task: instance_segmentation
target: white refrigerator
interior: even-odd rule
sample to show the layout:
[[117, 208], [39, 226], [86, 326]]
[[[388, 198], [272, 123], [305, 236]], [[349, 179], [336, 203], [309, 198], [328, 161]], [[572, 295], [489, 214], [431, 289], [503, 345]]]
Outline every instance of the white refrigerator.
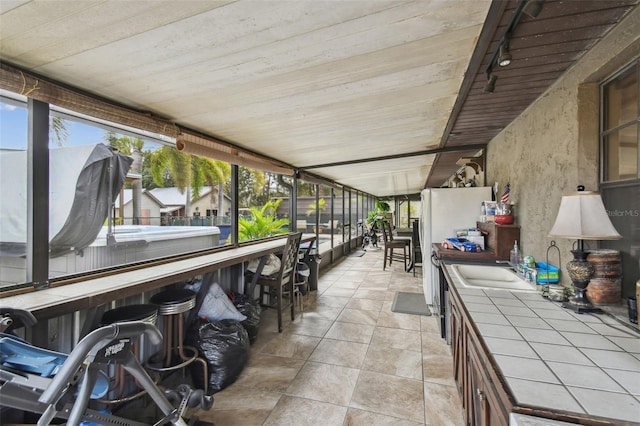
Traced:
[[423, 258], [423, 286], [426, 305], [433, 305], [434, 294], [439, 290], [439, 270], [431, 263], [432, 244], [441, 242], [446, 238], [455, 236], [455, 230], [473, 228], [481, 215], [481, 202], [491, 200], [492, 193], [491, 187], [472, 187], [468, 188], [436, 188], [423, 190], [421, 194], [420, 241]]

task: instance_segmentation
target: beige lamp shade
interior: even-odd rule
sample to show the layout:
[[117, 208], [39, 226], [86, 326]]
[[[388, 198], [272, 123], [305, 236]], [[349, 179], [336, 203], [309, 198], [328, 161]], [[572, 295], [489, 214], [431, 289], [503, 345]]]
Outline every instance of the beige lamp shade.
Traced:
[[549, 234], [550, 237], [557, 237], [571, 239], [594, 240], [606, 240], [621, 239], [622, 237], [613, 226], [606, 211], [599, 192], [587, 191], [578, 191], [562, 197], [556, 220]]

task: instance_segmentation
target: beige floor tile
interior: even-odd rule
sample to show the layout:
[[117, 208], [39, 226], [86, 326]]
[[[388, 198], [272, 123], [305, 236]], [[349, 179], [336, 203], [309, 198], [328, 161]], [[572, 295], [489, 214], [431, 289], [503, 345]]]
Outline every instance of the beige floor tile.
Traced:
[[401, 285], [405, 285], [412, 286], [418, 288], [422, 288], [422, 280], [416, 276], [417, 277], [413, 277], [412, 273], [406, 273], [403, 272], [399, 273], [394, 273], [390, 284]]
[[[230, 386], [219, 392], [214, 395], [214, 404], [210, 411], [227, 410], [265, 410], [269, 411], [273, 409], [282, 395], [277, 392], [262, 390], [252, 386], [244, 386], [236, 382]], [[205, 411], [200, 411], [199, 416], [203, 413]]]
[[410, 420], [418, 422], [424, 422], [424, 401], [423, 396], [424, 390], [422, 381], [404, 378], [367, 371], [361, 371], [350, 405], [351, 407], [386, 415]]
[[240, 409], [234, 409], [232, 410], [212, 410], [198, 415], [199, 420], [210, 422], [216, 425], [233, 426], [259, 426], [263, 425], [268, 416], [271, 414], [272, 410]]
[[390, 285], [387, 279], [386, 281], [380, 282], [375, 282], [365, 281], [361, 283], [359, 287], [360, 289], [381, 290], [388, 290], [390, 286]]
[[414, 421], [392, 417], [352, 408], [349, 408], [345, 421], [344, 426], [418, 426], [423, 424]]
[[415, 330], [419, 331], [421, 326], [420, 321], [420, 315], [415, 315], [391, 312], [388, 312], [383, 310], [380, 314], [377, 322], [377, 326], [383, 327], [405, 329], [411, 330]]
[[453, 360], [451, 355], [423, 355], [423, 367], [424, 381], [446, 385], [454, 386], [455, 384], [453, 377]]
[[421, 352], [420, 332], [413, 330], [405, 330], [393, 328], [380, 327], [376, 327], [370, 344], [373, 346], [392, 347], [391, 348], [408, 350]]
[[235, 384], [239, 386], [248, 386], [263, 390], [278, 392], [284, 392], [294, 379], [304, 364], [303, 360], [260, 354], [252, 354], [248, 364], [245, 368]]
[[358, 309], [367, 310], [380, 311], [384, 302], [381, 300], [362, 299], [358, 299], [354, 298], [349, 301], [345, 307], [352, 309]]
[[445, 339], [441, 338], [440, 334], [433, 333], [429, 332], [421, 332], [422, 340], [422, 349], [423, 355], [445, 355], [451, 357], [451, 347], [446, 343]]
[[374, 288], [388, 288], [391, 284], [391, 275], [381, 276], [372, 276], [371, 274], [367, 274], [367, 276], [360, 286], [367, 288], [371, 287]]
[[440, 317], [437, 315], [433, 315], [431, 316], [421, 316], [421, 330], [424, 332], [428, 332], [435, 333], [440, 335]]
[[317, 337], [294, 334], [287, 332], [276, 334], [270, 341], [265, 343], [256, 351], [263, 354], [307, 360], [321, 339]]
[[323, 363], [337, 365], [354, 368], [361, 368], [368, 350], [368, 344], [337, 340], [325, 338], [316, 348], [308, 360]]
[[380, 313], [377, 311], [372, 311], [356, 309], [351, 309], [345, 308], [338, 317], [336, 321], [343, 322], [362, 324], [375, 325], [378, 317]]
[[361, 288], [356, 291], [353, 295], [354, 298], [368, 299], [375, 300], [380, 300], [384, 301], [387, 297], [387, 290], [381, 290], [365, 289]]
[[353, 281], [344, 279], [340, 279], [338, 280], [332, 284], [331, 288], [336, 288], [353, 289], [357, 289], [362, 285], [362, 281]]
[[307, 399], [284, 395], [274, 410], [264, 423], [264, 426], [282, 426], [286, 425], [297, 426], [342, 426], [348, 408], [346, 407]]
[[338, 317], [341, 312], [343, 308], [326, 306], [324, 305], [317, 305], [313, 306], [305, 307], [305, 310], [303, 314], [303, 317], [323, 319], [333, 321]]
[[348, 297], [341, 297], [335, 296], [321, 295], [316, 298], [314, 302], [310, 302], [309, 305], [312, 306], [316, 305], [320, 305], [337, 308], [344, 308], [351, 299]]
[[391, 273], [386, 271], [382, 271], [382, 269], [370, 269], [366, 274], [366, 280], [374, 282], [382, 282], [384, 281], [389, 282], [390, 279], [392, 274]]
[[357, 268], [352, 268], [349, 270], [344, 272], [343, 277], [344, 278], [348, 280], [354, 280], [352, 281], [362, 282], [364, 278], [364, 274]]
[[456, 386], [447, 386], [434, 383], [424, 382], [426, 425], [435, 426], [464, 426], [462, 407]]
[[332, 286], [326, 290], [323, 294], [325, 296], [331, 296], [348, 297], [352, 297], [356, 290], [354, 289], [345, 288], [341, 288], [333, 286]]
[[311, 362], [307, 362], [298, 374], [296, 378], [287, 389], [286, 394], [340, 405], [347, 405], [351, 398], [358, 378], [359, 370], [335, 365]]
[[418, 352], [384, 347], [370, 346], [365, 359], [362, 369], [364, 370], [413, 379], [421, 380], [423, 375], [422, 368], [422, 355]]
[[287, 331], [296, 334], [318, 337], [323, 337], [329, 329], [333, 323], [333, 321], [319, 318], [314, 318], [307, 316], [303, 316], [289, 326]]
[[330, 339], [343, 340], [355, 342], [366, 343], [368, 344], [371, 340], [375, 328], [373, 325], [335, 322], [326, 334], [325, 337]]

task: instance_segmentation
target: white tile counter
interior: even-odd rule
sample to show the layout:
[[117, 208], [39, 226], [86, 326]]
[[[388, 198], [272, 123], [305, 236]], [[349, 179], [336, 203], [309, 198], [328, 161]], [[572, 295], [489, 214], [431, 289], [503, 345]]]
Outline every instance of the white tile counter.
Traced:
[[[626, 424], [640, 423], [640, 332], [605, 314], [577, 314], [535, 293], [525, 293], [502, 290], [470, 289], [455, 286], [457, 279], [454, 274], [450, 274], [454, 285], [479, 333], [518, 404], [574, 413], [587, 417], [592, 416], [607, 418]], [[526, 424], [554, 424], [544, 419], [543, 423], [521, 423]]]

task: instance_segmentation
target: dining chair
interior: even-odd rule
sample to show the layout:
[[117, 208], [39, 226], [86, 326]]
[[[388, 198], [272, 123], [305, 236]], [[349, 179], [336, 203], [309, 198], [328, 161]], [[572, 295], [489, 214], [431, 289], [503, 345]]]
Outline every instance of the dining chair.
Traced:
[[[383, 232], [384, 246], [384, 257], [383, 270], [386, 270], [387, 261], [389, 262], [389, 266], [391, 266], [393, 259], [399, 260], [403, 260], [405, 272], [407, 269], [407, 255], [409, 254], [411, 239], [404, 239], [394, 238], [390, 222], [387, 220], [381, 220], [381, 227]], [[396, 249], [402, 249], [403, 253], [402, 255], [393, 251]]]
[[420, 224], [418, 220], [415, 220], [412, 225], [412, 264], [413, 276], [417, 275], [416, 274], [416, 268], [419, 263], [422, 269], [422, 255], [420, 242], [419, 235], [419, 228]]
[[[282, 333], [282, 313], [289, 307], [290, 309], [292, 322], [295, 317], [294, 288], [298, 255], [302, 234], [302, 232], [289, 234], [282, 254], [281, 265], [277, 273], [268, 276], [260, 275], [255, 284], [260, 286], [260, 303], [262, 307], [277, 309], [278, 331]], [[285, 297], [289, 300], [285, 303], [282, 301]], [[265, 295], [267, 299], [265, 302]]]

